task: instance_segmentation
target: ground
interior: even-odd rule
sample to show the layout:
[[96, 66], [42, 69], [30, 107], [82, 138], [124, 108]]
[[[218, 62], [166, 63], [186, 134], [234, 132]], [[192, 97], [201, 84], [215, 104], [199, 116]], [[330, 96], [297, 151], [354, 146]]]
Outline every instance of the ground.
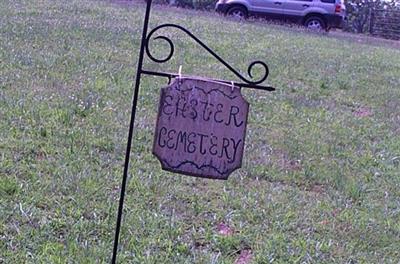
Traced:
[[[243, 74], [253, 59], [265, 60], [271, 71], [266, 84], [277, 87], [273, 93], [243, 89], [244, 97], [251, 103], [243, 166], [226, 181], [212, 181], [164, 172], [151, 152], [159, 89], [167, 83], [163, 78], [144, 77], [142, 81], [119, 253], [119, 263], [232, 263], [242, 261], [257, 263], [398, 263], [400, 243], [400, 53], [396, 42], [354, 41], [349, 37], [343, 38], [258, 22], [238, 23], [213, 14], [155, 6], [151, 19], [151, 27], [163, 22], [182, 23]], [[111, 255], [134, 79], [144, 10], [144, 4], [136, 2], [124, 5], [101, 1], [44, 1], [4, 0], [0, 5], [0, 263], [108, 263]], [[236, 79], [222, 66], [184, 35], [174, 30], [165, 34], [174, 39], [176, 51], [172, 60], [164, 65], [145, 61], [145, 69], [175, 71], [182, 65], [182, 73], [229, 80]], [[163, 57], [169, 48], [155, 40], [151, 45], [158, 57]]]

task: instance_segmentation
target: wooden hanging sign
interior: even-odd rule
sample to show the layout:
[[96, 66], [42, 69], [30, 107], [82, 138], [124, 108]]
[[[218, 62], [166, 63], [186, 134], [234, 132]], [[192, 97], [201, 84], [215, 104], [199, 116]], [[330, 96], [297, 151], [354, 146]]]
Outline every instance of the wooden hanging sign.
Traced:
[[175, 79], [171, 85], [161, 89], [161, 93], [156, 127], [153, 146], [153, 153], [159, 160], [164, 170], [199, 177], [217, 179], [227, 179], [230, 173], [241, 167], [243, 155], [249, 104], [242, 96], [240, 88], [223, 83], [203, 79], [189, 78]]

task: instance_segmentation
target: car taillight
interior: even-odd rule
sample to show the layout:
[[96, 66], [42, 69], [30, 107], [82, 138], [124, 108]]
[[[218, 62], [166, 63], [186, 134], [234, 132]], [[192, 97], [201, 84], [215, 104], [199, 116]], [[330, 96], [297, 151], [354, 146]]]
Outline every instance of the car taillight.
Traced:
[[336, 4], [335, 9], [335, 13], [340, 13], [341, 11], [341, 5], [340, 4]]

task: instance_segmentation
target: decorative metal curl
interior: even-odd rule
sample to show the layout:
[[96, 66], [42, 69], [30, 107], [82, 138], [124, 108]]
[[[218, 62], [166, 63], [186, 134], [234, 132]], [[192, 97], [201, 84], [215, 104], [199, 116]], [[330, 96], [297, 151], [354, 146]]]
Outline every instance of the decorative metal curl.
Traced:
[[253, 75], [252, 72], [255, 65], [261, 65], [264, 69], [264, 75], [260, 79], [253, 81], [248, 79], [243, 76], [229, 64], [224, 60], [193, 34], [188, 30], [180, 25], [172, 24], [163, 24], [158, 26], [151, 30], [146, 39], [145, 49], [148, 56], [152, 61], [159, 63], [163, 63], [169, 61], [172, 57], [175, 50], [173, 42], [171, 39], [165, 36], [158, 36], [153, 39], [155, 40], [159, 39], [167, 42], [169, 47], [169, 54], [165, 57], [160, 59], [155, 57], [151, 52], [149, 46], [150, 41], [154, 33], [163, 28], [175, 28], [180, 30], [187, 34], [190, 37], [197, 43], [211, 54], [215, 58], [220, 62], [239, 78], [243, 81], [249, 84], [253, 85], [257, 85], [265, 81], [269, 74], [269, 70], [267, 64], [262, 61], [253, 61], [248, 67], [247, 71], [249, 76], [253, 79]]

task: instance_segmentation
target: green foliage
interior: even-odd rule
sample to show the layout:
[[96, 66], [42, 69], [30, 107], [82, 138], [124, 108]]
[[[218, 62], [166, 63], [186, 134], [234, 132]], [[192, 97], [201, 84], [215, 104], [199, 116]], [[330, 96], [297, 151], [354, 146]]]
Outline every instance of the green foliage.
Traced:
[[[384, 1], [382, 0], [345, 0], [346, 6], [347, 19], [345, 25], [345, 30], [358, 33], [373, 33], [374, 29], [377, 30], [378, 28], [382, 31], [390, 30], [394, 25], [394, 29], [397, 30], [396, 23], [398, 26], [398, 21], [396, 22], [400, 11], [399, 6], [400, 2], [397, 0]], [[382, 24], [380, 22], [381, 17], [385, 17], [386, 23]], [[395, 35], [396, 31], [391, 33]], [[384, 13], [380, 10], [385, 10]]]
[[10, 196], [16, 195], [19, 189], [17, 181], [13, 178], [3, 175], [0, 179], [0, 195], [1, 197]]

